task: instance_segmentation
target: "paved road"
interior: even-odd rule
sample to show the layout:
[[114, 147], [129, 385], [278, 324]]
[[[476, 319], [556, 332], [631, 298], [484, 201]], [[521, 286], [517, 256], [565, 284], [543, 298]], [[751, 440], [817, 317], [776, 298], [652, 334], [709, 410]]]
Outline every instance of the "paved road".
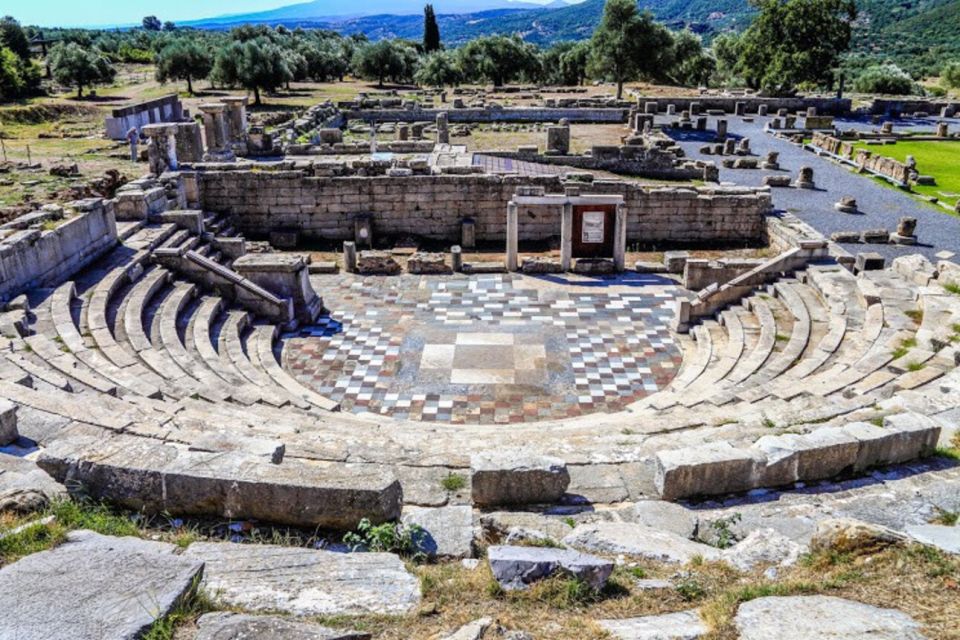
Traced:
[[[922, 202], [907, 194], [878, 184], [870, 178], [853, 172], [849, 169], [785, 141], [767, 134], [762, 130], [769, 118], [756, 117], [753, 122], [744, 122], [740, 117], [728, 116], [728, 135], [735, 138], [749, 137], [752, 151], [761, 158], [769, 151], [779, 151], [781, 172], [795, 177], [801, 165], [814, 168], [817, 190], [786, 188], [773, 188], [773, 201], [776, 209], [793, 213], [829, 237], [832, 232], [884, 228], [894, 231], [901, 216], [912, 216], [918, 219], [918, 245], [911, 247], [888, 245], [841, 245], [853, 254], [863, 251], [876, 251], [890, 260], [900, 255], [920, 252], [935, 262], [935, 254], [945, 250], [955, 253], [960, 260], [960, 218], [951, 215], [939, 207]], [[707, 142], [713, 142], [713, 131], [701, 132], [678, 131], [667, 129], [678, 141], [690, 158], [712, 160], [719, 164], [722, 157], [701, 155], [698, 150]], [[749, 185], [761, 185], [764, 176], [772, 172], [762, 170], [720, 168], [720, 181]], [[897, 120], [894, 128], [933, 132], [937, 119], [917, 120]], [[853, 215], [837, 212], [833, 206], [843, 195], [851, 195], [857, 199], [861, 214]], [[836, 122], [841, 129], [869, 129], [878, 127], [865, 119], [844, 119]], [[960, 128], [960, 120], [950, 119], [952, 131]], [[716, 117], [710, 116], [707, 128], [715, 128]], [[666, 124], [671, 118], [659, 116], [657, 122]]]

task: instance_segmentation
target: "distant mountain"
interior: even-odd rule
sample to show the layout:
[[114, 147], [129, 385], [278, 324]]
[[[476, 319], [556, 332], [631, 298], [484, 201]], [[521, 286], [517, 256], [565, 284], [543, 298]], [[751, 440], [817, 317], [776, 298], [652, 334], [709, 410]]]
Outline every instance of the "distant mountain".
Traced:
[[[354, 0], [314, 0], [310, 2], [293, 4], [270, 10], [243, 14], [235, 14], [197, 20], [180, 22], [181, 25], [205, 28], [245, 23], [256, 24], [279, 24], [327, 22], [367, 16], [390, 14], [395, 16], [422, 15], [425, 0], [365, 0], [361, 2]], [[433, 0], [434, 8], [438, 14], [462, 15], [500, 9], [537, 10], [544, 9], [545, 5], [521, 0]], [[552, 5], [567, 7], [565, 0], [556, 0]]]
[[[960, 14], [960, 0], [857, 0], [859, 15], [854, 31], [853, 52], [856, 58], [891, 61], [914, 73], [935, 74], [947, 60], [960, 60], [960, 32], [957, 28], [957, 18]], [[531, 43], [545, 45], [564, 40], [582, 40], [590, 37], [600, 20], [605, 0], [586, 0], [576, 4], [569, 0], [557, 0], [547, 5], [511, 0], [433, 0], [443, 42], [452, 47], [479, 36], [497, 34], [518, 34]], [[422, 8], [425, 0], [318, 0], [269, 11], [188, 23], [205, 28], [225, 28], [246, 22], [331, 29], [346, 34], [362, 33], [373, 39], [401, 37], [415, 39], [422, 38]], [[688, 28], [709, 40], [715, 35], [726, 30], [743, 30], [749, 23], [755, 11], [747, 0], [638, 0], [638, 6], [674, 29]]]

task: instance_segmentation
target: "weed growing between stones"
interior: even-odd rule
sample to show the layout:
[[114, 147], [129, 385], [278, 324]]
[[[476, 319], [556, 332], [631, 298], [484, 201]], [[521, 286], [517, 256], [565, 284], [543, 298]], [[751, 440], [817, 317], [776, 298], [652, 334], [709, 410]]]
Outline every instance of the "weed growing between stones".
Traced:
[[466, 478], [460, 474], [450, 473], [442, 479], [441, 483], [444, 489], [451, 492], [459, 491], [465, 488], [466, 484]]
[[200, 588], [201, 576], [197, 576], [184, 596], [168, 616], [156, 620], [143, 637], [143, 640], [173, 640], [176, 630], [181, 627], [195, 622], [202, 614], [217, 610], [216, 604], [210, 596]]
[[419, 550], [425, 534], [421, 527], [412, 524], [408, 525], [389, 522], [374, 526], [368, 519], [364, 518], [359, 523], [356, 531], [347, 533], [343, 538], [343, 542], [354, 551], [386, 552], [395, 553], [401, 556], [419, 559], [422, 554]]

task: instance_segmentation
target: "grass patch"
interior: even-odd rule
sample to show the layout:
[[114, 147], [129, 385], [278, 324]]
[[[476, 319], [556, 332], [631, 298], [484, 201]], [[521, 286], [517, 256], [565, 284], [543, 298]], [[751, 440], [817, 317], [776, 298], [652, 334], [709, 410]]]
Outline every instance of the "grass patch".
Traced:
[[452, 492], [458, 491], [464, 489], [466, 486], [466, 478], [460, 474], [450, 473], [441, 480], [441, 484], [445, 490]]
[[156, 620], [147, 632], [143, 635], [143, 640], [174, 640], [177, 628], [194, 623], [202, 614], [216, 610], [215, 602], [199, 587], [200, 579], [199, 575], [194, 581], [187, 594], [166, 617]]
[[908, 310], [904, 312], [916, 325], [921, 325], [923, 318], [923, 311], [918, 309], [913, 310]]
[[891, 145], [867, 145], [863, 143], [853, 144], [856, 149], [864, 149], [874, 154], [894, 159], [900, 162], [905, 162], [908, 155], [913, 156], [917, 163], [917, 169], [920, 174], [933, 176], [937, 184], [930, 186], [912, 185], [912, 190], [917, 194], [934, 197], [955, 206], [958, 200], [956, 194], [960, 193], [960, 172], [955, 171], [960, 162], [960, 143], [953, 141], [913, 141], [901, 140]]
[[892, 351], [892, 356], [895, 361], [905, 356], [917, 345], [917, 341], [915, 337], [913, 337], [901, 341], [898, 347]]
[[960, 512], [945, 510], [938, 507], [936, 509], [937, 515], [929, 521], [932, 524], [936, 524], [946, 526], [956, 526], [960, 520]]
[[946, 283], [942, 285], [945, 290], [949, 293], [956, 295], [960, 295], [960, 284], [949, 282], [951, 283]]
[[915, 362], [909, 362], [906, 367], [907, 371], [912, 372], [920, 371], [925, 367], [925, 363]]

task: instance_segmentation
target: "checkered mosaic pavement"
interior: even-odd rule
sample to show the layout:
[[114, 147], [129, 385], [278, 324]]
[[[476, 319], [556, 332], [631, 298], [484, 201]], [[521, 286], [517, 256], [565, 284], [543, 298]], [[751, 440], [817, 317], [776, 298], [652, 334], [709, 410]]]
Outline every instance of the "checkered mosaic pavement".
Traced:
[[571, 417], [596, 412], [612, 412], [664, 387], [677, 373], [682, 357], [667, 328], [679, 289], [661, 286], [611, 290], [602, 286], [586, 292], [559, 284], [544, 287], [517, 275], [369, 278], [341, 275], [314, 282], [331, 312], [315, 325], [283, 337], [283, 366], [302, 383], [339, 402], [343, 410], [377, 413], [403, 419], [456, 423], [491, 424], [525, 422]]

